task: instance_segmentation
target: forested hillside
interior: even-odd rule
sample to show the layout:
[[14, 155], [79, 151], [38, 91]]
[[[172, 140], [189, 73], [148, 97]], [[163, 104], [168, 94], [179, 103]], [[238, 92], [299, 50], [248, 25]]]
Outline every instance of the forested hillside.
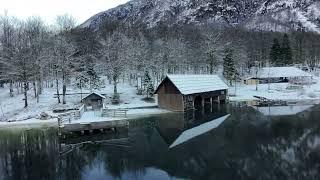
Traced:
[[[237, 22], [227, 24], [216, 21], [210, 21], [198, 19], [201, 23], [168, 23], [168, 21], [155, 21], [149, 18], [149, 20], [157, 23], [151, 26], [143, 18], [139, 19], [145, 11], [137, 11], [133, 9], [123, 10], [129, 7], [139, 7], [143, 4], [145, 9], [155, 8], [161, 5], [155, 1], [139, 1], [132, 1], [127, 4], [109, 11], [99, 19], [99, 28], [93, 28], [94, 17], [86, 23], [76, 27], [73, 18], [66, 16], [62, 16], [57, 19], [56, 28], [46, 26], [40, 18], [34, 17], [24, 21], [8, 16], [1, 16], [0, 43], [0, 86], [8, 82], [11, 95], [17, 90], [21, 93], [25, 93], [25, 103], [27, 107], [27, 90], [34, 90], [34, 96], [38, 98], [41, 93], [43, 86], [55, 87], [58, 93], [65, 94], [70, 81], [77, 83], [79, 87], [98, 88], [100, 84], [99, 76], [105, 75], [116, 88], [117, 82], [123, 79], [133, 80], [149, 71], [155, 86], [166, 73], [212, 73], [224, 74], [227, 80], [232, 80], [246, 76], [250, 71], [251, 67], [298, 65], [308, 65], [313, 69], [319, 64], [320, 50], [320, 37], [317, 32], [307, 27], [288, 28], [284, 31], [276, 32], [269, 29], [247, 29], [248, 19], [258, 17], [257, 12], [264, 14], [268, 12], [280, 12], [279, 7], [282, 1], [269, 1], [264, 3], [263, 8], [259, 5], [260, 1], [244, 1], [240, 4], [235, 1], [226, 1], [229, 5], [247, 7], [237, 14], [231, 16], [222, 14], [221, 18], [230, 22]], [[286, 9], [292, 10], [319, 7], [316, 1], [306, 1], [302, 4], [297, 1], [286, 1]], [[181, 2], [177, 3], [167, 0], [161, 4], [174, 3], [178, 15], [186, 11], [184, 7], [191, 7], [201, 10], [203, 3], [195, 1], [190, 4]], [[65, 96], [58, 97], [59, 102], [65, 103]], [[314, 13], [313, 19], [315, 23], [319, 17]], [[269, 9], [275, 2], [279, 3], [274, 8]], [[216, 7], [218, 2], [223, 3], [224, 1], [216, 1], [213, 7]], [[129, 16], [136, 20], [128, 22]], [[260, 18], [259, 23], [267, 22]], [[181, 16], [172, 16], [177, 20]], [[231, 71], [222, 73], [223, 69]], [[238, 24], [236, 19], [242, 19]], [[223, 8], [227, 11], [230, 6]], [[254, 11], [249, 13], [247, 9]], [[208, 16], [202, 14], [203, 18]], [[150, 16], [142, 16], [146, 18]]]

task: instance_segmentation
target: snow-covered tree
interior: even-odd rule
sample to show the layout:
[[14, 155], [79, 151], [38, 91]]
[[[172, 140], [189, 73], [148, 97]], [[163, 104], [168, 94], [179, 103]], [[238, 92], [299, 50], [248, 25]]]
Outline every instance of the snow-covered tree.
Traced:
[[229, 81], [230, 85], [232, 85], [232, 82], [235, 78], [237, 73], [233, 56], [233, 51], [229, 48], [228, 47], [225, 51], [225, 57], [223, 59], [223, 74], [225, 78]]
[[148, 98], [153, 96], [154, 90], [154, 86], [151, 78], [149, 74], [149, 71], [145, 71], [143, 85], [144, 85], [145, 93], [147, 97]]
[[14, 44], [16, 28], [15, 25], [16, 21], [13, 17], [9, 17], [6, 13], [5, 15], [0, 17], [0, 27], [1, 25], [0, 34], [0, 66], [0, 81], [5, 82], [9, 82], [9, 88], [11, 98], [13, 95], [13, 84], [15, 80], [15, 77], [13, 73], [12, 75], [12, 70], [15, 68], [13, 63], [14, 53]]
[[208, 58], [208, 60], [207, 61], [209, 65], [210, 73], [210, 74], [214, 74], [214, 73], [218, 67], [219, 63], [216, 53], [216, 50], [215, 49], [211, 49], [207, 52]]
[[34, 91], [34, 95], [36, 99], [37, 97], [37, 102], [39, 102], [39, 95], [42, 94], [42, 89], [44, 74], [43, 70], [45, 65], [47, 61], [45, 59], [49, 58], [48, 57], [46, 53], [45, 54], [46, 37], [48, 37], [47, 31], [44, 23], [41, 19], [40, 17], [30, 17], [26, 22], [26, 35], [30, 50], [31, 60], [33, 62], [33, 66], [32, 71], [33, 71], [32, 82]]
[[[57, 67], [57, 75], [59, 70], [61, 72], [62, 82], [62, 103], [66, 105], [66, 100], [67, 80], [69, 79], [71, 71], [73, 70], [72, 59], [73, 56], [76, 51], [73, 44], [71, 42], [68, 38], [69, 32], [75, 25], [75, 20], [72, 16], [66, 15], [62, 15], [64, 16], [59, 16], [56, 18], [56, 22], [58, 29], [58, 33], [55, 38], [55, 46], [54, 55], [56, 56], [58, 63], [56, 69]], [[57, 86], [58, 88], [58, 83]]]
[[279, 41], [276, 37], [273, 41], [273, 42], [270, 53], [270, 59], [272, 64], [277, 65], [277, 66], [282, 65], [282, 64], [281, 60], [282, 62], [281, 47]]
[[102, 38], [103, 42], [101, 43], [102, 47], [100, 52], [107, 66], [107, 73], [108, 77], [112, 80], [114, 87], [114, 94], [118, 94], [117, 85], [120, 78], [126, 68], [127, 42], [128, 42], [127, 38], [123, 32], [124, 32], [125, 27], [120, 24], [116, 21], [106, 21], [104, 24], [103, 29], [100, 34]]
[[289, 38], [288, 34], [284, 34], [282, 43], [281, 50], [282, 60], [283, 64], [288, 65], [294, 64], [293, 63], [292, 51]]
[[79, 57], [84, 59], [81, 60], [77, 58], [75, 61], [79, 61], [79, 65], [74, 71], [74, 75], [76, 78], [77, 83], [77, 87], [81, 89], [87, 87], [85, 88], [89, 88], [92, 93], [94, 91], [92, 90], [98, 89], [100, 88], [102, 83], [101, 82], [100, 77], [99, 77], [94, 69], [94, 60], [89, 56], [85, 57], [87, 58]]

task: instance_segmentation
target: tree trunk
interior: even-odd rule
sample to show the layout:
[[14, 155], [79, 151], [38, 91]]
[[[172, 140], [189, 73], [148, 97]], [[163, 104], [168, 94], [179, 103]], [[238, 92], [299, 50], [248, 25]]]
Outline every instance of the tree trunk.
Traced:
[[14, 91], [13, 90], [13, 81], [11, 80], [9, 85], [10, 93], [10, 97], [11, 97], [15, 96], [13, 94]]
[[110, 76], [108, 76], [108, 80], [110, 85], [112, 84], [112, 80]]
[[213, 74], [214, 72], [213, 62], [211, 60], [210, 62], [210, 74]]
[[118, 82], [114, 81], [114, 94], [117, 94], [117, 83]]
[[119, 93], [117, 91], [117, 81], [119, 76], [116, 74], [118, 72], [114, 72], [112, 79], [113, 79], [114, 85], [114, 94], [115, 94]]
[[25, 107], [24, 105], [25, 108], [28, 107], [28, 99], [27, 98], [28, 84], [26, 80], [24, 82], [24, 97]]
[[63, 95], [63, 104], [66, 104], [66, 80], [64, 75], [63, 77], [63, 93], [62, 91]]
[[34, 93], [34, 97], [37, 98], [37, 94], [36, 83], [37, 82], [33, 81], [33, 87]]
[[43, 87], [43, 69], [44, 68], [40, 67], [40, 74], [37, 86], [38, 88], [38, 97], [41, 93], [42, 95]]
[[57, 95], [58, 103], [60, 104], [61, 103], [59, 89], [59, 81], [57, 75], [57, 70], [56, 72], [56, 87]]
[[16, 85], [17, 93], [20, 94], [19, 90], [20, 86], [20, 82], [18, 83], [16, 83]]

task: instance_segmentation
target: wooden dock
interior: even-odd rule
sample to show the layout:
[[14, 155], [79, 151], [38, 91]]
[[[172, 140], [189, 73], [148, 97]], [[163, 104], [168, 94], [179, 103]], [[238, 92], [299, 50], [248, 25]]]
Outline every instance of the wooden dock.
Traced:
[[58, 118], [59, 132], [59, 136], [61, 136], [65, 137], [66, 135], [75, 134], [84, 134], [91, 133], [94, 131], [98, 131], [102, 132], [106, 130], [112, 130], [117, 131], [118, 128], [128, 128], [129, 126], [129, 122], [127, 118], [123, 117], [116, 118], [104, 117], [99, 117], [92, 120], [91, 120], [90, 116], [88, 117], [85, 112], [82, 118], [80, 119], [75, 119], [74, 120], [72, 116], [61, 116]]
[[287, 104], [287, 102], [286, 101], [278, 100], [274, 100], [270, 99], [260, 96], [252, 96], [257, 99], [258, 99], [259, 105], [260, 106], [286, 106]]

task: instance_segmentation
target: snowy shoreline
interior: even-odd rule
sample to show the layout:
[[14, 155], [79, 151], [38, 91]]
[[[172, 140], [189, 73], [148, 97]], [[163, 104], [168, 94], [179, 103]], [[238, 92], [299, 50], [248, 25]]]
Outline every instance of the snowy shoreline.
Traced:
[[[57, 118], [53, 118], [48, 120], [41, 120], [33, 118], [27, 120], [11, 122], [0, 122], [0, 130], [3, 129], [16, 129], [14, 128], [23, 129], [39, 128], [52, 127], [58, 127], [58, 122]], [[128, 112], [128, 117], [126, 118], [119, 118], [119, 120], [126, 119], [130, 120], [138, 118], [142, 118], [154, 115], [159, 115], [168, 113], [172, 113], [169, 111], [162, 109], [158, 108], [154, 108], [150, 109], [151, 108], [146, 108], [144, 109], [130, 109]], [[86, 123], [90, 122], [90, 120], [87, 120], [83, 121], [80, 119], [73, 122]], [[106, 118], [99, 118], [105, 121], [108, 121], [109, 117], [104, 117]]]
[[36, 119], [32, 118], [34, 119], [22, 120], [24, 121], [6, 122], [0, 122], [0, 130], [5, 129], [26, 129], [39, 128], [54, 127], [58, 127], [58, 122], [56, 118], [54, 118], [47, 120], [42, 120]]

